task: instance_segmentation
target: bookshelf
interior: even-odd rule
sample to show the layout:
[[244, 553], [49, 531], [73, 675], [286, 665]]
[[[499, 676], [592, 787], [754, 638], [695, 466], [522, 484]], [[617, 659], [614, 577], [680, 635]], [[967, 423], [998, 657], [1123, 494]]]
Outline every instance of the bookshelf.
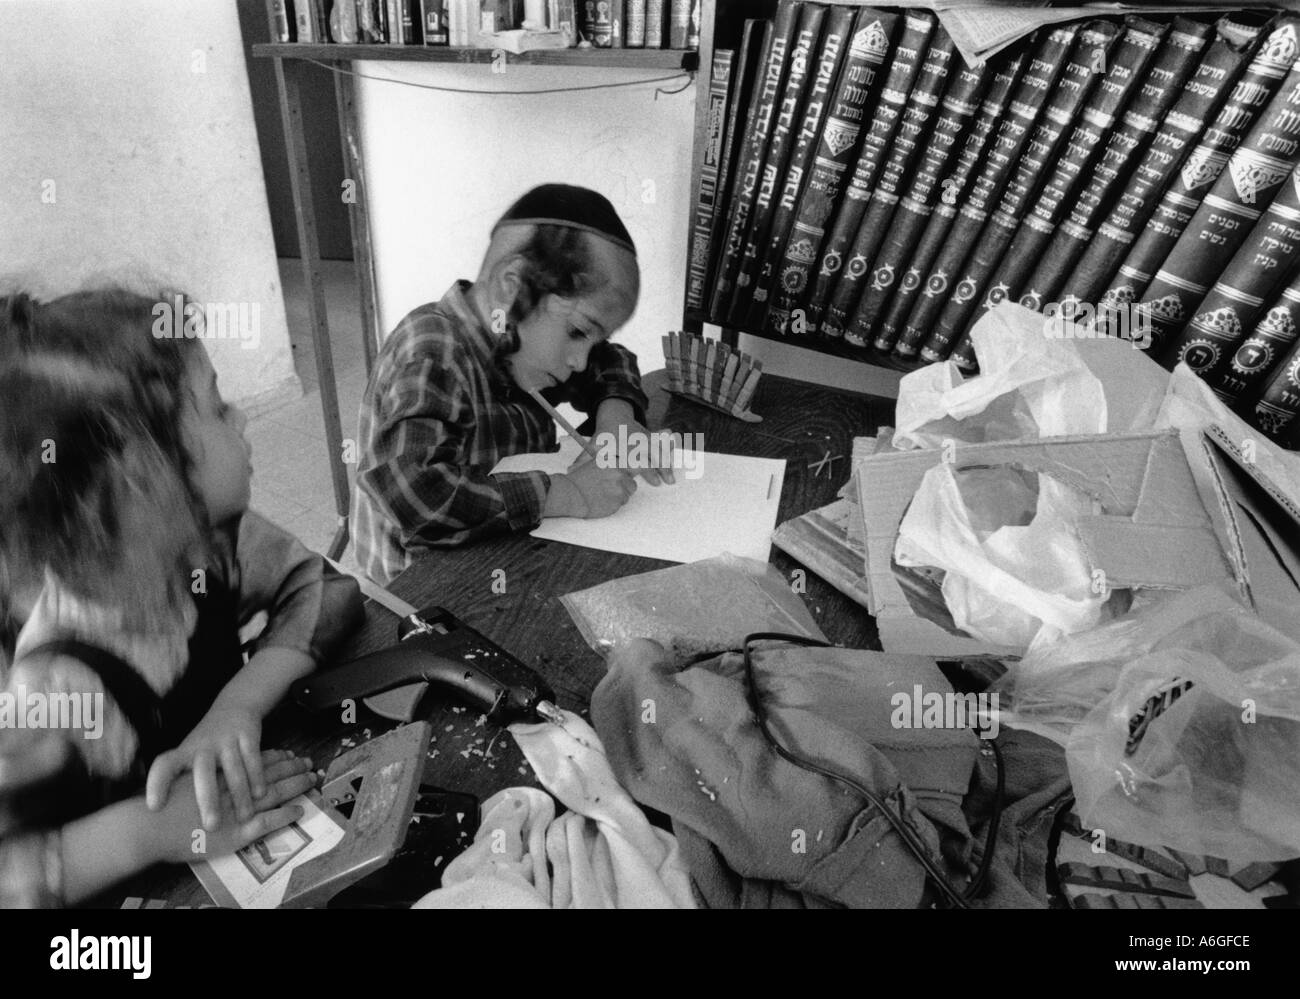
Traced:
[[[366, 165], [363, 159], [353, 63], [360, 61], [484, 65], [499, 59], [498, 50], [408, 45], [269, 42], [253, 44], [254, 57], [273, 59], [289, 163], [291, 191], [307, 293], [308, 316], [315, 357], [338, 525], [326, 555], [337, 560], [349, 542], [349, 488], [335, 374], [304, 125], [301, 74], [312, 63], [328, 63], [334, 70], [336, 103], [346, 176], [356, 183], [355, 197], [349, 203], [349, 218], [359, 290], [365, 368], [368, 375], [385, 332], [379, 326], [374, 257], [366, 193]], [[558, 67], [578, 67], [688, 74], [706, 80], [711, 69], [703, 67], [697, 50], [571, 48], [503, 54], [510, 64]], [[700, 137], [707, 126], [707, 110], [697, 98], [694, 135], [692, 199], [703, 159]], [[711, 65], [714, 0], [701, 0], [701, 52], [708, 52]], [[679, 206], [689, 216], [694, 203]]]
[[[336, 62], [369, 61], [391, 61], [480, 64], [495, 61], [500, 50], [439, 46], [315, 43], [291, 43], [256, 43], [253, 48], [255, 56]], [[504, 52], [509, 64], [637, 69], [693, 72], [699, 63], [695, 50], [670, 50], [570, 48], [534, 50], [520, 54]]]
[[[741, 43], [744, 21], [751, 18], [771, 18], [777, 8], [776, 0], [703, 0], [701, 7], [699, 66], [698, 78], [702, 93], [697, 99], [691, 190], [698, 193], [709, 129], [707, 91], [712, 74], [713, 54], [717, 48], [739, 49]], [[889, 355], [839, 342], [804, 336], [774, 334], [769, 331], [719, 323], [704, 310], [687, 307], [684, 287], [683, 292], [683, 330], [699, 334], [707, 324], [721, 329], [721, 339], [735, 349], [742, 334], [766, 341], [804, 349], [826, 357], [860, 362], [871, 369], [861, 390], [866, 394], [896, 396], [898, 381], [902, 375], [921, 366], [920, 362], [903, 362]], [[851, 6], [867, 6], [867, 0], [835, 0]], [[690, 219], [695, 217], [692, 203]]]
[[[771, 328], [754, 329], [750, 327], [755, 324], [753, 314], [738, 319], [738, 312], [743, 316], [743, 310], [732, 309], [729, 317], [725, 315], [716, 317], [711, 314], [707, 305], [703, 308], [693, 308], [687, 305], [684, 294], [683, 306], [684, 328], [692, 332], [700, 332], [706, 324], [716, 326], [721, 329], [724, 341], [733, 346], [737, 344], [742, 334], [763, 341], [797, 347], [816, 355], [822, 355], [830, 361], [830, 365], [822, 365], [818, 371], [834, 370], [836, 366], [833, 359], [850, 360], [866, 367], [862, 368], [855, 367], [847, 377], [862, 381], [862, 391], [878, 394], [878, 385], [894, 385], [896, 390], [897, 382], [902, 373], [910, 372], [927, 365], [919, 357], [909, 360], [903, 360], [895, 356], [875, 350], [870, 345], [857, 347], [840, 339], [834, 339], [817, 335], [799, 335], [792, 332], [783, 334]], [[748, 18], [771, 20], [777, 8], [776, 0], [765, 0], [742, 3], [738, 0], [717, 0], [708, 6], [709, 19], [701, 24], [701, 85], [706, 87], [711, 79], [714, 53], [719, 49], [740, 50], [744, 20]], [[992, 265], [986, 262], [980, 265], [992, 271], [977, 273], [978, 280], [983, 283], [976, 285], [977, 292], [981, 294], [986, 282], [990, 288], [997, 277], [997, 266], [999, 261], [1003, 261], [1005, 251], [1007, 261], [1013, 258], [1013, 250], [1019, 250], [1019, 257], [1015, 257], [1015, 265], [1007, 271], [1014, 276], [1014, 280], [1026, 283], [1030, 280], [1030, 275], [1035, 273], [1035, 256], [1036, 248], [1044, 251], [1052, 247], [1050, 234], [1036, 242], [1031, 239], [1024, 240], [1023, 245], [1013, 243], [1009, 250], [1006, 244], [1010, 238], [1001, 243], [995, 242], [987, 251], [993, 261]], [[1282, 5], [1275, 3], [1243, 4], [1228, 4], [1222, 7], [1205, 8], [1193, 12], [1197, 21], [1206, 22], [1225, 12], [1247, 15], [1237, 21], [1238, 24], [1249, 23], [1256, 26], [1265, 24], [1269, 15]], [[1044, 180], [1049, 178], [1056, 180], [1055, 172], [1059, 169], [1061, 162], [1067, 159], [1067, 148], [1057, 148], [1051, 155], [1051, 159], [1045, 166]], [[1062, 199], [1080, 195], [1084, 192], [1084, 184], [1075, 185], [1066, 174], [1061, 174], [1066, 179], [1058, 181], [1056, 189], [1071, 192], [1061, 195]], [[927, 7], [934, 11], [936, 4], [919, 2], [901, 3], [878, 2], [869, 5], [883, 10], [892, 8]], [[945, 329], [944, 323], [953, 324], [965, 329], [971, 318], [961, 313], [960, 309], [954, 309], [955, 318], [949, 319], [945, 317], [942, 323], [935, 322], [934, 327], [941, 330]], [[1285, 148], [1282, 144], [1286, 137], [1281, 132], [1289, 131], [1291, 126], [1280, 120], [1273, 127], [1279, 131], [1277, 136], [1270, 135], [1260, 140], [1261, 143], [1276, 142], [1279, 148]], [[1067, 218], [1069, 203], [1060, 201], [1043, 210], [1055, 212], [1057, 220], [1055, 224], [1059, 230], [1061, 221]], [[1096, 164], [1092, 163], [1086, 152], [1071, 153], [1078, 169], [1096, 170]], [[1106, 18], [1114, 24], [1114, 18], [1124, 11], [1116, 9], [1101, 10], [1099, 5], [1096, 11], [1087, 10], [1088, 17]], [[1128, 181], [1126, 177], [1124, 182], [1109, 189], [1103, 186], [1097, 196], [1098, 201], [1104, 197], [1115, 198], [1124, 190]], [[903, 183], [910, 183], [910, 174], [905, 171], [918, 171], [920, 156], [913, 158], [910, 164], [898, 167], [903, 171]], [[835, 7], [860, 7], [868, 5], [864, 0], [828, 0]], [[1027, 211], [1032, 204], [1036, 204], [1039, 198], [1038, 188], [1032, 188], [1021, 206], [1021, 211]], [[1289, 441], [1283, 445], [1294, 449], [1300, 437], [1300, 420], [1295, 420]], [[696, 153], [700, 156], [709, 137], [708, 132], [701, 129], [696, 133]], [[1063, 20], [1076, 21], [1084, 21], [1084, 8], [1071, 8]], [[1048, 268], [1044, 273], [1051, 275], [1046, 280], [1054, 282], [1053, 287], [1065, 287], [1066, 283], [1061, 276]], [[1203, 274], [1198, 273], [1196, 280], [1188, 283], [1198, 285], [1209, 278], [1208, 286], [1214, 284], [1215, 276], [1209, 273]], [[717, 249], [716, 244], [713, 248], [715, 256], [709, 275], [710, 286], [716, 279], [717, 259], [716, 255]], [[887, 168], [888, 159], [883, 156], [877, 169], [877, 183]], [[1178, 117], [1185, 121], [1200, 120], [1207, 112], [1198, 112], [1194, 115], [1182, 114]], [[720, 194], [714, 211], [723, 212], [727, 210], [728, 203]], [[1232, 244], [1232, 254], [1244, 253], [1247, 245], [1239, 241]], [[1165, 99], [1154, 86], [1144, 83], [1144, 92], [1149, 91], [1161, 100]], [[700, 185], [700, 175], [698, 171], [692, 179], [692, 186], [698, 193]], [[961, 305], [972, 300], [969, 295], [964, 299], [951, 295], [952, 302]], [[1094, 234], [1100, 222], [1106, 218], [1104, 213], [1090, 224]], [[1103, 133], [1101, 141], [1109, 143], [1116, 137], [1107, 131]], [[1126, 100], [1117, 84], [1112, 83], [1110, 87], [1111, 92], [1120, 91], [1121, 95], [1117, 100], [1122, 101]], [[1163, 22], [1172, 13], [1161, 10], [1156, 20]], [[919, 324], [919, 328], [926, 329], [932, 328], [930, 318], [927, 314], [926, 321]], [[866, 259], [870, 259], [882, 244], [878, 241], [872, 245], [871, 252]], [[1238, 273], [1235, 278], [1238, 284], [1248, 281], [1250, 277]], [[1014, 179], [1014, 174], [1007, 173], [999, 183], [1004, 186], [1009, 179]], [[867, 118], [871, 119], [875, 110], [869, 102], [867, 108]], [[1282, 285], [1273, 286], [1269, 294], [1276, 297]], [[971, 245], [964, 239], [955, 240], [954, 245], [963, 246]], [[1018, 165], [1022, 159], [1021, 152], [1015, 152], [1015, 161]], [[900, 184], [896, 192], [903, 195], [907, 187]], [[1070, 251], [1065, 251], [1055, 259], [1070, 259], [1067, 255]], [[1172, 91], [1176, 95], [1182, 93], [1177, 88], [1166, 88], [1166, 92]], [[1294, 397], [1296, 393], [1286, 388], [1288, 400]], [[1251, 325], [1260, 320], [1258, 316], [1250, 315]], [[1171, 71], [1167, 68], [1161, 71], [1165, 74], [1161, 79], [1168, 78]], [[1134, 126], [1124, 126], [1129, 128], [1130, 136], [1135, 135]], [[1173, 107], [1172, 100], [1163, 105], [1167, 108]], [[724, 237], [715, 230], [715, 240]], [[1202, 85], [1198, 92], [1205, 93], [1207, 88]], [[877, 120], [886, 121], [888, 116], [879, 116]], [[1238, 113], [1234, 121], [1242, 120], [1242, 115]], [[753, 259], [748, 255], [753, 246], [747, 248], [747, 259]], [[1206, 299], [1218, 305], [1211, 295]], [[989, 0], [988, 6], [993, 8], [994, 0]], [[1121, 169], [1126, 165], [1121, 157], [1120, 161]], [[919, 128], [929, 128], [923, 121]], [[1155, 191], [1155, 198], [1160, 198], [1160, 191]], [[845, 193], [841, 190], [839, 196], [842, 201]], [[889, 263], [894, 264], [897, 258], [890, 258]], [[863, 220], [861, 224], [865, 225], [870, 213]], [[739, 161], [732, 168], [739, 170]], [[1294, 160], [1288, 160], [1288, 170]], [[994, 204], [998, 204], [1001, 199], [1000, 194]], [[1118, 135], [1123, 129], [1117, 129], [1114, 134]], [[787, 147], [785, 155], [790, 156], [790, 151]], [[1063, 202], [1066, 206], [1066, 210], [1060, 209]], [[788, 231], [783, 227], [777, 231], [783, 232]], [[733, 86], [739, 85], [739, 81], [733, 81]], [[707, 103], [703, 97], [699, 104]], [[1159, 302], [1164, 303], [1166, 298], [1160, 298]], [[1088, 227], [1082, 227], [1084, 232], [1088, 232]], [[1014, 217], [1018, 220], [1022, 217], [1018, 214]], [[1099, 290], [1088, 294], [1100, 294]], [[1162, 293], [1169, 289], [1159, 288]], [[1223, 61], [1222, 66], [1231, 65]], [[1290, 340], [1280, 341], [1289, 344]], [[1157, 12], [1151, 12], [1154, 18]], [[1188, 37], [1185, 31], [1182, 37]], [[1244, 118], [1249, 122], [1253, 118]], [[879, 228], [872, 232], [881, 232]], [[889, 218], [887, 213], [882, 218]], [[1020, 290], [1012, 293], [1018, 295]], [[1136, 162], [1127, 166], [1135, 166]], [[892, 221], [884, 224], [892, 225]], [[1239, 264], [1238, 271], [1243, 268]], [[1085, 148], [1080, 144], [1079, 149]], [[940, 319], [935, 315], [934, 320]], [[1220, 362], [1221, 370], [1224, 365]], [[1171, 300], [1172, 296], [1165, 296]], [[1168, 343], [1161, 345], [1168, 347]], [[1208, 351], [1208, 347], [1201, 350]], [[730, 179], [735, 182], [734, 176]]]

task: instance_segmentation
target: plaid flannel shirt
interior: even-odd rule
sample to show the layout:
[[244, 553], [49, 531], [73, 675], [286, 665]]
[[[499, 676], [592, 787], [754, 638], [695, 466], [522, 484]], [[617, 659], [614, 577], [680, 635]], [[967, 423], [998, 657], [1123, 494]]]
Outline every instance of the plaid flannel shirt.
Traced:
[[[362, 400], [358, 431], [363, 446], [352, 507], [352, 520], [358, 562], [372, 579], [385, 585], [412, 562], [421, 549], [452, 546], [494, 534], [528, 529], [540, 522], [550, 480], [544, 472], [488, 474], [500, 459], [515, 454], [556, 450], [557, 440], [552, 417], [514, 384], [503, 365], [507, 349], [503, 336], [491, 333], [466, 297], [468, 281], [454, 284], [440, 302], [423, 305], [404, 318], [381, 349]], [[589, 433], [599, 403], [614, 397], [628, 400], [643, 423], [646, 403], [634, 354], [608, 341], [592, 348], [587, 369], [542, 393], [552, 403], [569, 402], [590, 417], [580, 430]]]

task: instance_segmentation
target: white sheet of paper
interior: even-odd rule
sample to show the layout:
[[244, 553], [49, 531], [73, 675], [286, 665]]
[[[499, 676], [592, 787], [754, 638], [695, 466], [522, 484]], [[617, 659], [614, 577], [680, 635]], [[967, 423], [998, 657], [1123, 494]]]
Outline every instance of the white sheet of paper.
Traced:
[[[675, 562], [693, 562], [727, 552], [761, 561], [767, 561], [784, 479], [785, 460], [738, 456], [705, 452], [689, 452], [678, 459], [698, 460], [699, 478], [688, 478], [684, 467], [675, 469], [675, 484], [655, 487], [639, 479], [637, 491], [619, 512], [602, 519], [548, 518], [531, 532], [532, 536], [592, 548]], [[501, 461], [492, 472], [544, 471], [551, 475], [565, 472], [581, 451], [574, 439], [563, 437], [560, 452], [509, 456]]]
[[306, 796], [300, 796], [288, 804], [300, 804], [305, 811], [302, 818], [233, 854], [190, 865], [196, 876], [219, 905], [236, 905], [241, 908], [276, 908], [283, 899], [293, 870], [305, 863], [329, 851], [343, 839], [344, 829]]

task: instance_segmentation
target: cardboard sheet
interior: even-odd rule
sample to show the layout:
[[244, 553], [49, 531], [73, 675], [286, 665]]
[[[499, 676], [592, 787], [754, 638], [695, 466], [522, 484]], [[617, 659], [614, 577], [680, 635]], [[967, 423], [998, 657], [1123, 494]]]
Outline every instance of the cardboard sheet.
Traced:
[[[675, 469], [676, 484], [653, 487], [642, 481], [628, 503], [614, 515], [601, 519], [549, 518], [531, 532], [532, 536], [591, 548], [683, 563], [729, 553], [767, 562], [784, 479], [785, 460], [747, 457], [705, 452], [687, 452], [678, 456], [685, 467]], [[576, 442], [566, 436], [559, 452], [510, 456], [493, 468], [493, 473], [541, 470], [553, 475], [565, 472], [582, 450]], [[688, 477], [687, 470], [695, 462], [699, 477]]]
[[[1242, 581], [1229, 564], [1202, 503], [1176, 431], [1099, 435], [957, 446], [951, 458], [958, 468], [1007, 465], [1050, 475], [1096, 498], [1101, 513], [1080, 519], [1079, 535], [1092, 566], [1103, 570], [1110, 581], [1139, 586], [1184, 588], [1202, 582], [1219, 584], [1236, 593]], [[867, 533], [868, 582], [882, 645], [886, 651], [917, 652], [932, 655], [1000, 655], [1024, 650], [993, 645], [951, 633], [917, 614], [893, 569], [893, 556], [899, 525], [925, 472], [945, 457], [938, 449], [877, 454], [865, 460], [858, 478], [859, 496]]]
[[1227, 430], [1217, 425], [1207, 429], [1188, 457], [1204, 459], [1199, 469], [1194, 461], [1193, 470], [1207, 472], [1217, 503], [1206, 501], [1224, 546], [1249, 593], [1249, 603], [1264, 621], [1300, 642], [1300, 619], [1295, 610], [1300, 604], [1300, 504], [1294, 495], [1267, 476], [1252, 452], [1249, 460]]

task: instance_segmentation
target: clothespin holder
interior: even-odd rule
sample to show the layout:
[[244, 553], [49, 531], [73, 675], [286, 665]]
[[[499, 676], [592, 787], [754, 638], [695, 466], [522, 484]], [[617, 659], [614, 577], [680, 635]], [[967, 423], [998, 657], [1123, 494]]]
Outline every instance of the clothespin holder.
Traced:
[[662, 338], [668, 381], [665, 391], [750, 423], [762, 422], [762, 417], [749, 410], [748, 405], [756, 390], [762, 371], [762, 362], [717, 340], [685, 332], [672, 332]]

